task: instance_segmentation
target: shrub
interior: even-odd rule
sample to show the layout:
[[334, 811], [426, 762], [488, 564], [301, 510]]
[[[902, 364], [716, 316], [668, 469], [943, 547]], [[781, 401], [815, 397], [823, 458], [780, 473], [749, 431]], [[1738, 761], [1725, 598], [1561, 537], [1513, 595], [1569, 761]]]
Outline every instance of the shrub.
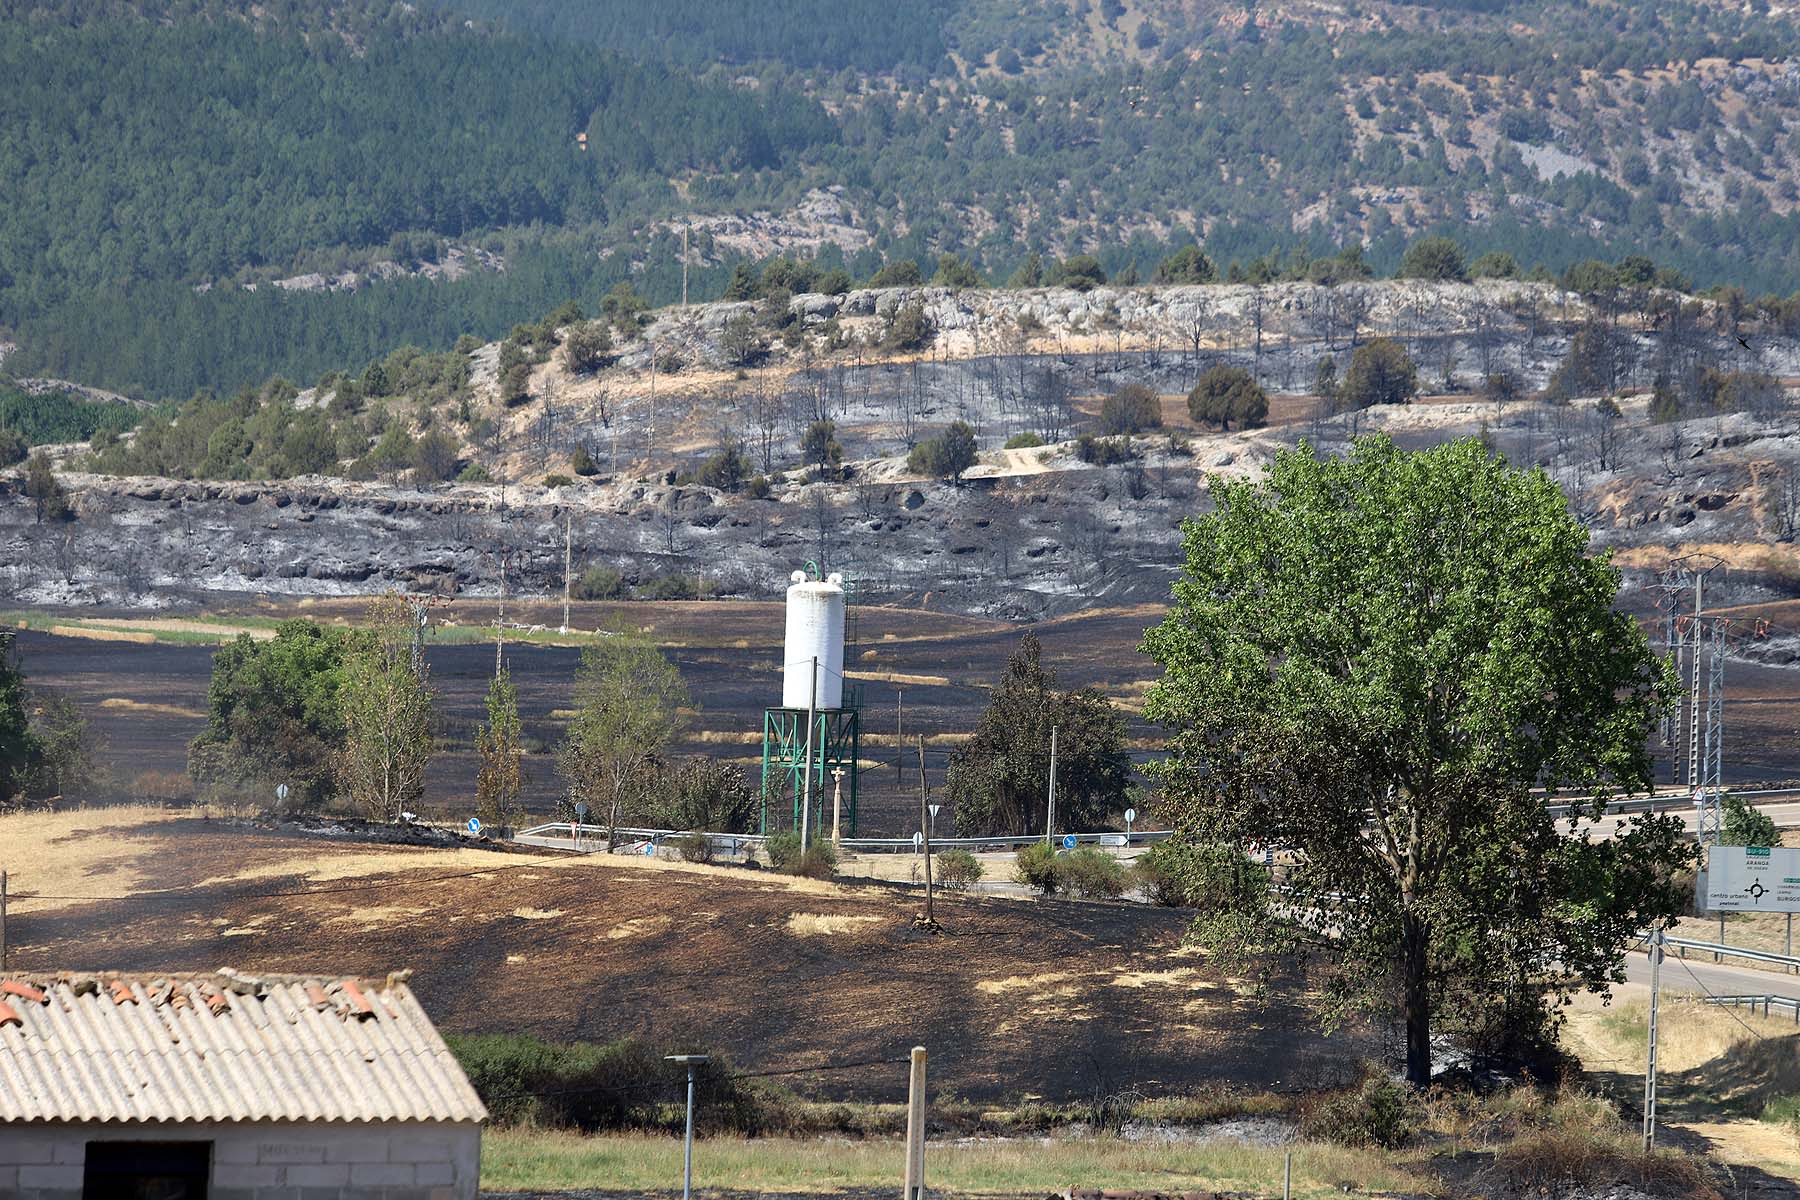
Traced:
[[1010, 450], [1041, 447], [1045, 444], [1044, 439], [1035, 433], [1029, 431], [1014, 435], [1005, 441], [1003, 448]]
[[[679, 1108], [663, 1103], [678, 1085], [678, 1069], [663, 1060], [663, 1054], [693, 1047], [657, 1047], [632, 1038], [607, 1044], [546, 1042], [528, 1034], [446, 1035], [445, 1040], [497, 1125], [530, 1125], [592, 1132], [626, 1129], [677, 1129], [682, 1118]], [[696, 1126], [710, 1133], [758, 1134], [769, 1131], [782, 1117], [774, 1097], [737, 1078], [729, 1061], [714, 1055], [697, 1069], [697, 1081], [708, 1101], [696, 1111]]]
[[568, 475], [559, 473], [552, 473], [544, 477], [543, 486], [547, 488], [557, 488], [567, 486], [573, 483], [573, 479]]
[[1302, 1112], [1301, 1133], [1304, 1138], [1356, 1147], [1397, 1148], [1410, 1138], [1413, 1113], [1409, 1094], [1385, 1072], [1370, 1063], [1365, 1069], [1362, 1081], [1354, 1088], [1324, 1096]]
[[1410, 244], [1403, 255], [1397, 274], [1397, 278], [1431, 280], [1464, 280], [1467, 275], [1464, 253], [1461, 247], [1451, 238], [1438, 235], [1424, 237]]
[[468, 483], [485, 483], [492, 482], [492, 474], [480, 463], [471, 463], [464, 467], [457, 477], [459, 482]]
[[600, 468], [586, 447], [578, 445], [570, 456], [570, 468], [576, 476], [589, 477], [598, 474]]
[[955, 420], [942, 434], [917, 444], [908, 455], [908, 470], [951, 480], [959, 483], [963, 473], [976, 463], [978, 455], [975, 435], [972, 427], [965, 422]]
[[1134, 862], [1130, 871], [1131, 885], [1151, 904], [1167, 907], [1187, 907], [1191, 905], [1187, 857], [1190, 848], [1184, 844], [1165, 840], [1154, 845]]
[[765, 847], [771, 866], [779, 870], [784, 870], [800, 856], [800, 834], [794, 830], [771, 835], [766, 839]]
[[611, 362], [613, 347], [610, 335], [605, 325], [600, 322], [572, 327], [565, 335], [563, 345], [565, 363], [570, 371], [577, 374], [591, 374]]
[[714, 857], [714, 842], [706, 833], [694, 832], [673, 839], [672, 844], [680, 854], [684, 861], [695, 863], [710, 863]]
[[1376, 404], [1397, 404], [1409, 402], [1418, 391], [1417, 369], [1401, 345], [1390, 338], [1376, 338], [1356, 348], [1342, 384], [1339, 399], [1342, 409], [1360, 410]]
[[1075, 440], [1078, 460], [1103, 467], [1129, 461], [1137, 457], [1128, 437], [1110, 438], [1097, 438], [1091, 434], [1083, 434]]
[[934, 324], [926, 313], [922, 302], [915, 301], [898, 307], [890, 313], [881, 340], [882, 347], [891, 350], [919, 350], [930, 344], [936, 335]]
[[1220, 365], [1209, 369], [1190, 392], [1187, 401], [1190, 417], [1197, 423], [1215, 425], [1228, 432], [1234, 422], [1240, 429], [1260, 426], [1266, 421], [1268, 408], [1267, 397], [1250, 372], [1242, 368]]
[[750, 479], [745, 486], [746, 495], [752, 499], [766, 499], [771, 495], [773, 490], [771, 482], [766, 476], [759, 474]]
[[1044, 896], [1053, 894], [1059, 889], [1060, 877], [1056, 856], [1051, 847], [1043, 843], [1034, 843], [1021, 849], [1017, 854], [1012, 878], [1016, 883], [1034, 889]]
[[964, 849], [957, 848], [935, 854], [935, 880], [945, 888], [955, 890], [966, 890], [984, 876], [984, 868], [972, 853]]
[[1064, 854], [1057, 863], [1059, 882], [1063, 888], [1084, 899], [1117, 899], [1126, 889], [1125, 871], [1117, 858], [1098, 848], [1085, 847]]
[[571, 591], [574, 598], [588, 601], [617, 599], [624, 593], [620, 572], [599, 564], [591, 564], [572, 582]]
[[668, 574], [659, 576], [650, 581], [645, 590], [645, 594], [650, 600], [669, 601], [695, 600], [701, 597], [695, 579], [684, 574]]
[[787, 873], [797, 876], [828, 881], [835, 875], [838, 860], [835, 846], [830, 841], [821, 839], [812, 842], [805, 851], [792, 861], [786, 869]]
[[1162, 427], [1161, 403], [1155, 392], [1145, 385], [1133, 383], [1124, 386], [1105, 398], [1102, 404], [1099, 420], [1102, 430], [1109, 434], [1135, 434]]

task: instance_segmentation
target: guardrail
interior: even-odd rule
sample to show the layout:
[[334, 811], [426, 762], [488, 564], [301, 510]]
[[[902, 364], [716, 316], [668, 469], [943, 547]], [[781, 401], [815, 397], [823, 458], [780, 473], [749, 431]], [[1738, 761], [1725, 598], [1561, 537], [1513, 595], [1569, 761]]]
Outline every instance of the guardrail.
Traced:
[[[1642, 798], [1610, 802], [1605, 809], [1607, 815], [1670, 811], [1687, 811], [1694, 807], [1692, 795], [1688, 793], [1671, 794], [1665, 793]], [[1785, 798], [1800, 800], [1800, 789], [1786, 788], [1741, 790], [1725, 788], [1721, 792], [1745, 799], [1763, 798], [1765, 802], [1773, 802]], [[1546, 811], [1554, 816], [1565, 816], [1574, 808], [1572, 803], [1555, 802], [1545, 804]]]
[[1709, 996], [1702, 999], [1705, 1003], [1734, 1008], [1749, 1007], [1753, 1013], [1760, 1007], [1762, 1016], [1766, 1018], [1771, 1015], [1771, 1009], [1778, 1007], [1793, 1010], [1795, 1024], [1800, 1026], [1800, 999], [1770, 995], [1728, 995], [1726, 996]]
[[[735, 853], [746, 847], [759, 847], [767, 841], [767, 835], [725, 834], [702, 831], [619, 827], [610, 838], [621, 847], [658, 846], [670, 840], [703, 832], [717, 847]], [[608, 827], [573, 822], [546, 822], [518, 832], [515, 839], [535, 838], [568, 841], [575, 844], [608, 840]], [[933, 850], [958, 848], [976, 852], [1004, 852], [1044, 841], [1043, 835], [1023, 836], [967, 837], [932, 838]], [[1059, 834], [1058, 845], [1073, 837], [1077, 844], [1101, 845], [1119, 848], [1152, 844], [1172, 836], [1170, 831], [1137, 830], [1128, 833], [1110, 832]], [[912, 853], [915, 847], [911, 837], [901, 838], [844, 838], [839, 844], [846, 850], [877, 853]]]
[[1666, 946], [1684, 950], [1692, 950], [1717, 956], [1730, 956], [1779, 965], [1787, 969], [1800, 968], [1800, 958], [1731, 945], [1666, 936], [1664, 940]]

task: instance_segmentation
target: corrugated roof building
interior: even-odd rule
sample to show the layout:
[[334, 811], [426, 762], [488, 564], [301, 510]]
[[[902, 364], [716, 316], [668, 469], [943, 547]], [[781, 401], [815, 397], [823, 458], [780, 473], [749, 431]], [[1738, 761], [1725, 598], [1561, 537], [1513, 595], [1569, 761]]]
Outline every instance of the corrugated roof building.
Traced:
[[254, 977], [224, 970], [212, 976], [140, 978], [100, 975], [0, 979], [0, 1196], [32, 1200], [107, 1200], [153, 1196], [160, 1200], [469, 1200], [475, 1195], [484, 1107], [400, 974], [379, 983], [324, 977]]

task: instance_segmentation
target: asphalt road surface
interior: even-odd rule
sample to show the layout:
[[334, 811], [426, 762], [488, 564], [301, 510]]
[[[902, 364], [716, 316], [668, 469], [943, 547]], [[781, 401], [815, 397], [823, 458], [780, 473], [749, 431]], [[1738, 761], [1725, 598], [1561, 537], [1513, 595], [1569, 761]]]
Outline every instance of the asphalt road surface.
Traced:
[[[1709, 954], [1690, 950], [1685, 960], [1679, 958], [1671, 951], [1663, 964], [1660, 983], [1663, 992], [1696, 995], [1768, 995], [1800, 999], [1800, 976], [1733, 963], [1729, 958], [1724, 963], [1713, 963]], [[1646, 953], [1633, 953], [1626, 957], [1627, 982], [1647, 986], [1650, 981], [1650, 965]]]

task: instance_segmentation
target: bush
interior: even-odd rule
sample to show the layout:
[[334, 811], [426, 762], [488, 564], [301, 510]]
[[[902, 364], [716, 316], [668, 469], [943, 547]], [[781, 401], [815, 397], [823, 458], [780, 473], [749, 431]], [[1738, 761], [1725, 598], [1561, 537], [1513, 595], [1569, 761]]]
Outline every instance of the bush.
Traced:
[[1467, 271], [1463, 250], [1453, 239], [1439, 235], [1423, 237], [1409, 245], [1403, 255], [1397, 274], [1397, 278], [1408, 279], [1461, 281], [1467, 277]]
[[543, 486], [547, 488], [557, 488], [571, 485], [574, 481], [569, 475], [558, 473], [552, 473], [544, 477]]
[[624, 592], [620, 572], [599, 564], [591, 564], [572, 582], [571, 591], [574, 598], [587, 601], [608, 600], [619, 598]]
[[[693, 1047], [656, 1047], [632, 1038], [607, 1044], [547, 1042], [527, 1034], [445, 1035], [445, 1040], [497, 1125], [527, 1125], [593, 1132], [628, 1129], [676, 1131], [683, 1117], [680, 1108], [665, 1102], [677, 1093], [682, 1070], [662, 1060], [665, 1052], [679, 1052]], [[696, 1112], [696, 1129], [711, 1133], [759, 1134], [770, 1131], [780, 1120], [781, 1110], [774, 1098], [737, 1078], [729, 1061], [715, 1055], [697, 1069], [697, 1082], [708, 1099]]]
[[471, 463], [464, 467], [457, 477], [459, 482], [468, 483], [487, 483], [492, 482], [492, 475], [484, 466], [478, 463]]
[[889, 316], [881, 340], [884, 349], [908, 351], [922, 349], [931, 343], [936, 334], [935, 327], [926, 313], [922, 302], [916, 301], [897, 307]]
[[1265, 422], [1268, 410], [1268, 398], [1250, 372], [1242, 368], [1220, 365], [1209, 369], [1190, 392], [1187, 401], [1190, 417], [1197, 423], [1215, 425], [1228, 432], [1234, 423], [1241, 429], [1259, 426]]
[[935, 854], [935, 880], [944, 887], [953, 890], [965, 890], [979, 881], [986, 874], [981, 864], [972, 853], [964, 849], [957, 848]]
[[1151, 904], [1167, 907], [1191, 907], [1188, 864], [1189, 846], [1172, 841], [1164, 841], [1154, 845], [1134, 862], [1130, 870], [1130, 884]]
[[1401, 345], [1390, 338], [1376, 338], [1356, 348], [1340, 389], [1340, 404], [1343, 409], [1359, 410], [1378, 404], [1408, 403], [1418, 391], [1417, 368]]
[[838, 860], [835, 846], [828, 840], [819, 839], [812, 842], [804, 852], [792, 861], [786, 869], [787, 874], [821, 880], [830, 880], [835, 874]]
[[1059, 888], [1060, 874], [1055, 853], [1050, 846], [1043, 843], [1033, 843], [1018, 851], [1012, 877], [1015, 883], [1034, 889], [1044, 896], [1054, 894]]
[[675, 838], [671, 843], [680, 854], [684, 861], [692, 863], [710, 863], [714, 857], [714, 842], [706, 833], [694, 832]]
[[767, 499], [772, 493], [773, 488], [771, 482], [766, 476], [759, 474], [750, 479], [745, 487], [746, 495], [752, 499]]
[[1003, 448], [1011, 450], [1041, 447], [1045, 444], [1043, 438], [1032, 432], [1023, 432], [1012, 436], [1005, 442]]
[[954, 421], [941, 435], [916, 444], [908, 455], [908, 469], [916, 473], [934, 476], [959, 482], [963, 473], [977, 462], [978, 454], [974, 429], [964, 421]]
[[1302, 1112], [1300, 1135], [1304, 1138], [1355, 1147], [1397, 1148], [1409, 1140], [1413, 1116], [1411, 1098], [1404, 1088], [1378, 1067], [1372, 1064], [1365, 1067], [1363, 1079], [1357, 1087], [1322, 1097]]
[[1133, 383], [1123, 386], [1104, 399], [1099, 418], [1101, 429], [1108, 434], [1135, 434], [1162, 427], [1161, 403], [1156, 393], [1145, 385]]
[[784, 870], [799, 858], [801, 841], [799, 833], [794, 831], [789, 831], [771, 835], [766, 839], [765, 847], [771, 866], [778, 870]]
[[1082, 434], [1076, 440], [1075, 452], [1080, 461], [1103, 467], [1133, 460], [1137, 457], [1128, 437], [1110, 438], [1097, 438], [1091, 434]]
[[570, 468], [577, 476], [590, 477], [598, 474], [600, 468], [586, 447], [578, 445], [570, 456]]
[[1103, 850], [1092, 847], [1084, 847], [1065, 854], [1056, 862], [1060, 885], [1066, 890], [1083, 899], [1116, 899], [1126, 891], [1126, 874], [1119, 860]]

